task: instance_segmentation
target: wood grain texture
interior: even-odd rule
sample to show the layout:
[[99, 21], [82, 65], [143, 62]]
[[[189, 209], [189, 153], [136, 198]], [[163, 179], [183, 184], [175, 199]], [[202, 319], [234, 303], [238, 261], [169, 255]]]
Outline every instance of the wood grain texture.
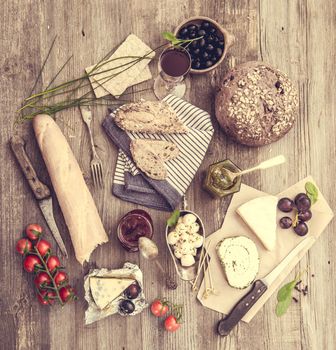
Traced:
[[[83, 268], [76, 262], [68, 233], [56, 200], [54, 204], [55, 217], [71, 257], [64, 263], [80, 296], [78, 301], [63, 308], [46, 309], [37, 304], [32, 286], [32, 278], [22, 270], [22, 259], [14, 253], [15, 243], [21, 236], [23, 227], [30, 222], [38, 222], [45, 226], [42, 216], [9, 148], [8, 141], [14, 132], [13, 123], [15, 112], [24, 97], [29, 93], [54, 36], [58, 35], [56, 44], [37, 89], [44, 87], [70, 55], [75, 55], [62, 74], [60, 80], [76, 77], [82, 74], [84, 68], [96, 62], [130, 33], [134, 33], [154, 48], [162, 42], [159, 33], [165, 30], [172, 30], [181, 21], [191, 16], [204, 15], [215, 19], [236, 36], [236, 42], [230, 52], [238, 63], [259, 58], [283, 70], [297, 83], [300, 93], [300, 117], [292, 131], [278, 142], [262, 148], [241, 147], [225, 137], [214, 119], [215, 134], [207, 155], [187, 194], [189, 208], [196, 211], [203, 218], [208, 234], [220, 227], [229, 203], [228, 199], [214, 201], [200, 188], [204, 172], [211, 163], [227, 158], [233, 159], [242, 169], [283, 152], [288, 158], [287, 166], [247, 175], [244, 182], [261, 190], [276, 193], [293, 184], [308, 174], [312, 174], [332, 207], [336, 204], [334, 191], [336, 110], [334, 62], [336, 53], [336, 4], [331, 0], [320, 2], [309, 0], [275, 1], [257, 0], [226, 1], [220, 0], [154, 1], [105, 0], [87, 1], [81, 0], [35, 1], [5, 0], [0, 3], [0, 84], [2, 117], [0, 121], [1, 147], [0, 209], [1, 213], [0, 253], [3, 258], [0, 269], [0, 306], [2, 317], [0, 324], [0, 349], [191, 349], [226, 349], [230, 350], [261, 349], [283, 350], [310, 349], [335, 349], [336, 278], [334, 221], [295, 270], [307, 270], [302, 280], [309, 286], [309, 294], [293, 304], [286, 315], [279, 319], [274, 314], [276, 299], [275, 295], [249, 324], [241, 324], [226, 338], [219, 338], [214, 331], [214, 325], [222, 316], [201, 306], [190, 292], [189, 284], [181, 282], [177, 290], [168, 292], [159, 281], [157, 272], [149, 262], [121, 249], [116, 238], [116, 225], [121, 215], [136, 207], [111, 196], [111, 185], [117, 151], [102, 131], [100, 124], [106, 113], [103, 106], [95, 108], [93, 128], [96, 143], [105, 168], [106, 185], [103, 191], [94, 190], [90, 176], [90, 147], [88, 135], [78, 110], [69, 110], [56, 116], [57, 123], [62, 129], [80, 164], [110, 238], [110, 242], [96, 249], [92, 255], [91, 266], [118, 268], [125, 261], [139, 263], [145, 275], [145, 292], [149, 300], [161, 295], [185, 304], [185, 323], [177, 333], [169, 334], [163, 331], [162, 322], [151, 316], [148, 310], [133, 318], [110, 317], [85, 328], [84, 321], [83, 278], [89, 267]], [[226, 63], [207, 75], [191, 77], [191, 89], [188, 95], [189, 100], [214, 115], [213, 100], [216, 86], [226, 70]], [[26, 149], [41, 180], [50, 186], [50, 181], [33, 136], [31, 124], [27, 123], [16, 130], [27, 142]], [[174, 272], [164, 241], [164, 221], [166, 214], [149, 209], [155, 224], [155, 239], [160, 248], [160, 261], [170, 272]], [[154, 98], [151, 92], [137, 93], [140, 87], [134, 87], [133, 99]], [[140, 86], [150, 88], [152, 82]], [[154, 75], [156, 67], [154, 63], [151, 68]]]

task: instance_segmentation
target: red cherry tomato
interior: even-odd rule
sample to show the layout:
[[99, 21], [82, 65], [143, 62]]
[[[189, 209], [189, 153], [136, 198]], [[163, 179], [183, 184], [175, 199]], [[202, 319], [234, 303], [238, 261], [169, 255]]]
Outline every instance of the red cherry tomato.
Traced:
[[30, 240], [28, 239], [23, 238], [18, 241], [16, 245], [16, 250], [19, 254], [24, 255], [26, 254], [32, 250], [32, 244]]
[[167, 317], [164, 323], [165, 329], [170, 332], [174, 332], [180, 328], [181, 324], [178, 323], [175, 317], [176, 316], [171, 315]]
[[38, 267], [43, 265], [42, 264], [41, 260], [36, 256], [34, 255], [27, 255], [23, 262], [24, 269], [28, 272], [37, 272]]
[[35, 284], [37, 288], [42, 289], [46, 286], [50, 285], [51, 281], [51, 279], [47, 273], [45, 272], [41, 272], [39, 273], [38, 273], [34, 280], [34, 284]]
[[39, 302], [43, 305], [51, 305], [54, 303], [56, 295], [55, 292], [51, 291], [42, 291], [37, 295]]
[[156, 316], [156, 317], [160, 317], [164, 316], [167, 312], [168, 311], [168, 307], [167, 303], [163, 302], [160, 300], [154, 300], [154, 303], [153, 301], [150, 308], [152, 313], [152, 314]]
[[68, 283], [68, 277], [66, 273], [62, 271], [58, 271], [55, 277], [54, 276], [54, 280], [57, 286], [60, 286], [65, 284]]
[[56, 270], [60, 265], [60, 261], [58, 257], [56, 256], [50, 256], [47, 261], [47, 266], [50, 272], [55, 272]]
[[42, 227], [40, 225], [36, 224], [31, 224], [27, 226], [26, 231], [27, 237], [31, 239], [31, 240], [35, 240], [39, 238], [42, 234]]
[[61, 298], [61, 300], [65, 303], [72, 299], [74, 299], [76, 298], [74, 290], [71, 286], [68, 286], [64, 287], [59, 290], [59, 294]]
[[43, 239], [39, 240], [35, 246], [43, 258], [48, 252], [52, 251], [51, 250], [51, 244], [47, 241]]

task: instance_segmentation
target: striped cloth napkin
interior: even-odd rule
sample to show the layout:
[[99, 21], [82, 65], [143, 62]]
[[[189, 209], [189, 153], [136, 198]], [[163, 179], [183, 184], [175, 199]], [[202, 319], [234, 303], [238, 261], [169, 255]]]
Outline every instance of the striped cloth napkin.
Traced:
[[[171, 211], [179, 205], [182, 197], [188, 188], [196, 173], [204, 157], [212, 137], [214, 130], [208, 113], [173, 95], [168, 95], [164, 100], [174, 109], [177, 115], [181, 120], [189, 129], [188, 134], [155, 134], [155, 135], [144, 133], [126, 132], [120, 129], [114, 122], [114, 113], [112, 112], [103, 122], [103, 127], [109, 136], [119, 149], [119, 154], [117, 160], [113, 182], [113, 186], [112, 190], [114, 195], [124, 200], [161, 210]], [[178, 146], [180, 153], [178, 157], [167, 162], [166, 163], [168, 175], [166, 180], [153, 180], [140, 171], [133, 162], [129, 147], [131, 140], [139, 138], [146, 139], [166, 140], [173, 142]]]

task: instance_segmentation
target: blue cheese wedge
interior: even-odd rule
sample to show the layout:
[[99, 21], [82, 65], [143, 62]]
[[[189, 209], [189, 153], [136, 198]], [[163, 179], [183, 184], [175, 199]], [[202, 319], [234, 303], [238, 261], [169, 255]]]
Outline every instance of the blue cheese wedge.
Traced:
[[276, 210], [278, 199], [274, 196], [263, 196], [254, 199], [245, 203], [237, 209], [237, 212], [244, 221], [250, 228], [254, 233], [260, 240], [267, 250], [271, 251], [275, 248], [276, 242]]
[[250, 239], [244, 236], [236, 236], [238, 237], [227, 238], [221, 241], [217, 245], [217, 254], [223, 267], [229, 285], [235, 288], [242, 289], [248, 287], [255, 279], [259, 270], [259, 256], [257, 248], [254, 242]]
[[130, 285], [136, 281], [134, 279], [130, 279], [122, 278], [124, 279], [114, 278], [90, 277], [90, 288], [92, 296], [96, 304], [99, 309], [104, 309], [108, 305], [121, 294], [122, 294], [124, 290], [130, 286]]

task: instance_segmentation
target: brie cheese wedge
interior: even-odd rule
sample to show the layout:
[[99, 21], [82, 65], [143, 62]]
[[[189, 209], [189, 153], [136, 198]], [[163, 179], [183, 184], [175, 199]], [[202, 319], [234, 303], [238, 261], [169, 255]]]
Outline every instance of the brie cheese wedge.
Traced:
[[127, 288], [136, 281], [133, 279], [129, 279], [125, 278], [121, 279], [117, 278], [92, 277], [90, 278], [90, 288], [92, 296], [98, 308], [103, 309], [121, 294]]
[[274, 196], [269, 195], [256, 198], [240, 206], [237, 210], [237, 212], [254, 233], [260, 240], [267, 250], [271, 251], [275, 248], [276, 242], [276, 229], [277, 225], [276, 220], [276, 211], [278, 199]]

